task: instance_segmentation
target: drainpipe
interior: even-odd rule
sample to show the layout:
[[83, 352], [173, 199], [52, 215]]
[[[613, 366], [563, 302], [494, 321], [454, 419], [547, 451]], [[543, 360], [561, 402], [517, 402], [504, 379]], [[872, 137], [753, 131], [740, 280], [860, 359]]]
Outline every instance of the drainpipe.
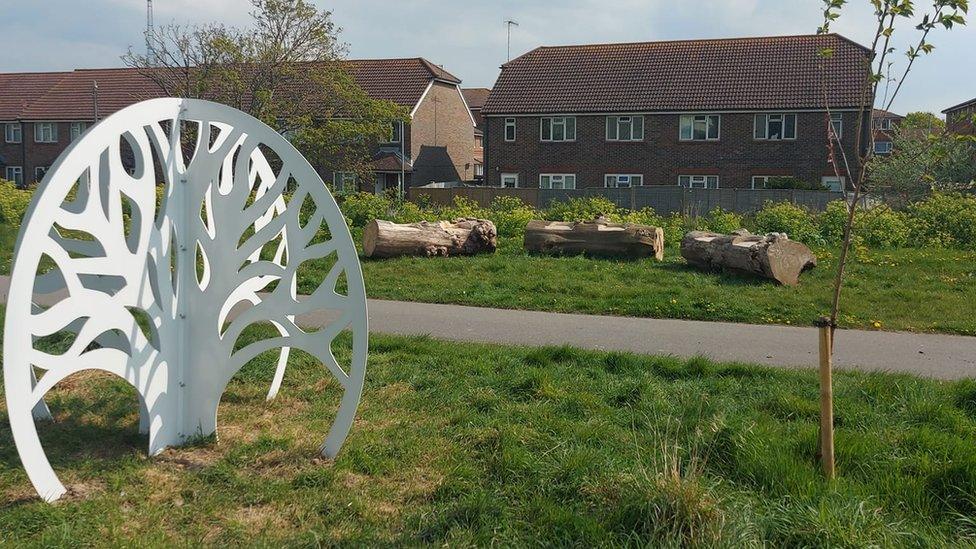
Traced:
[[28, 180], [27, 177], [28, 168], [27, 163], [27, 136], [26, 125], [23, 119], [18, 119], [21, 130], [21, 155], [22, 153], [21, 170], [22, 170], [20, 188], [26, 188]]

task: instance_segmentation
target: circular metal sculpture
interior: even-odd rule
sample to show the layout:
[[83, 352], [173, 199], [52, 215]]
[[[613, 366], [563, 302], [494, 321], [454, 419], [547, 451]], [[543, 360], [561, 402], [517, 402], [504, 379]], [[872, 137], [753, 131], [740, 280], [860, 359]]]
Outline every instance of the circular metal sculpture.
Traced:
[[[305, 159], [275, 130], [234, 108], [199, 100], [166, 98], [142, 102], [122, 110], [95, 125], [63, 153], [40, 185], [22, 226], [16, 249], [4, 329], [4, 381], [13, 437], [30, 480], [43, 499], [55, 500], [65, 492], [41, 446], [34, 420], [50, 417], [43, 397], [56, 383], [84, 369], [104, 370], [127, 380], [140, 395], [140, 430], [149, 435], [149, 454], [216, 432], [217, 406], [227, 383], [240, 368], [262, 353], [281, 350], [268, 398], [273, 398], [280, 386], [291, 348], [307, 352], [328, 368], [344, 390], [335, 421], [321, 449], [329, 458], [336, 455], [351, 427], [363, 386], [367, 349], [366, 296], [358, 256], [343, 217], [325, 185]], [[331, 349], [335, 336], [347, 327], [352, 333], [352, 360], [341, 367]], [[59, 355], [39, 347], [39, 340], [60, 332], [69, 333], [70, 347]], [[297, 296], [299, 271], [305, 267], [322, 275], [309, 296]], [[322, 328], [315, 331], [300, 328], [295, 318], [311, 313]], [[247, 327], [269, 322], [274, 329], [244, 333]]]

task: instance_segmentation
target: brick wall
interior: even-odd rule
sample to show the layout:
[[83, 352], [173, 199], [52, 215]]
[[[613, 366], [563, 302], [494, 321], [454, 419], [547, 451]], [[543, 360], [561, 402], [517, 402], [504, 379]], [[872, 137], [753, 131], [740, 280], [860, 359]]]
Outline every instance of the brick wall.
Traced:
[[[758, 141], [753, 138], [754, 113], [722, 114], [720, 141], [679, 141], [679, 114], [645, 115], [644, 120], [644, 140], [639, 142], [607, 142], [606, 137], [606, 116], [576, 116], [577, 137], [575, 142], [552, 143], [540, 141], [540, 117], [517, 117], [517, 137], [515, 142], [504, 142], [504, 117], [491, 116], [486, 119], [486, 181], [488, 185], [500, 185], [500, 173], [520, 173], [520, 186], [538, 187], [540, 173], [576, 173], [577, 188], [603, 187], [605, 174], [642, 174], [646, 185], [677, 185], [679, 175], [719, 175], [722, 188], [749, 188], [752, 175], [789, 175], [807, 181], [820, 181], [821, 177], [834, 174], [828, 162], [827, 125], [824, 112], [797, 113], [797, 139], [780, 141]], [[857, 112], [844, 112], [843, 141], [853, 164]]]
[[474, 140], [474, 130], [469, 113], [456, 86], [435, 82], [415, 113], [410, 128], [411, 137], [410, 150], [414, 168], [412, 180], [414, 185], [423, 185], [433, 182], [472, 180], [474, 171], [472, 152]]
[[[35, 167], [50, 167], [61, 153], [70, 145], [70, 122], [55, 122], [57, 129], [57, 141], [53, 143], [38, 143], [34, 141], [35, 122], [22, 122], [22, 143], [7, 143], [4, 134], [0, 134], [0, 157], [4, 160], [0, 166], [19, 166], [23, 167], [24, 183], [29, 184], [35, 181]], [[0, 169], [0, 177], [5, 177], [6, 169]]]
[[976, 104], [966, 108], [948, 112], [946, 115], [947, 127], [948, 131], [956, 134], [965, 135], [976, 135], [976, 126], [973, 122], [973, 116], [976, 115]]

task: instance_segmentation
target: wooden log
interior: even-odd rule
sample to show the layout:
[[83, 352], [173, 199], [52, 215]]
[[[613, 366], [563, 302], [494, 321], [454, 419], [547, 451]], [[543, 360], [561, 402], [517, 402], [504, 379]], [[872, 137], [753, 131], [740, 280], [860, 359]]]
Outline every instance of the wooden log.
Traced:
[[662, 260], [664, 251], [664, 234], [661, 228], [647, 225], [610, 223], [603, 217], [599, 217], [592, 222], [567, 222], [532, 220], [527, 225], [524, 238], [524, 247], [528, 252], [548, 254], [585, 254], [595, 256], [611, 256], [635, 258], [642, 257], [654, 257], [658, 260]]
[[681, 254], [689, 264], [706, 269], [718, 269], [761, 276], [775, 280], [783, 285], [797, 285], [800, 274], [816, 266], [816, 258], [809, 248], [801, 243], [789, 239], [786, 234], [772, 233], [765, 235], [753, 235], [743, 229], [728, 235], [698, 231], [692, 231], [686, 234], [682, 240], [680, 248]]
[[373, 220], [365, 227], [363, 237], [363, 246], [366, 257], [384, 258], [402, 256], [439, 256], [472, 255], [479, 253], [493, 253], [497, 246], [497, 231], [493, 222], [488, 220], [463, 218], [452, 221], [422, 222], [406, 224], [399, 224], [383, 220]]

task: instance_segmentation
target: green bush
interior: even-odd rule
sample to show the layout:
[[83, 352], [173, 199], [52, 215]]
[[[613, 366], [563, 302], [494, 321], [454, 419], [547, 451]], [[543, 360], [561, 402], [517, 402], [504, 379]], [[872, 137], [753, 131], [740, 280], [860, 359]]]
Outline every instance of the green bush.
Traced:
[[854, 234], [869, 247], [886, 248], [905, 246], [909, 242], [910, 234], [910, 224], [906, 214], [894, 211], [890, 207], [882, 205], [858, 213], [856, 218]]
[[755, 225], [757, 232], [762, 233], [777, 232], [786, 233], [791, 239], [811, 245], [824, 243], [812, 214], [807, 210], [788, 202], [767, 202], [755, 216]]
[[526, 204], [518, 197], [510, 196], [496, 196], [489, 207], [488, 218], [495, 223], [499, 236], [506, 237], [521, 237], [524, 233], [526, 225], [530, 220], [540, 218], [540, 213], [534, 208]]
[[7, 225], [15, 228], [19, 226], [26, 212], [32, 197], [33, 189], [19, 189], [12, 181], [0, 180], [0, 221]]
[[363, 227], [373, 219], [390, 219], [392, 202], [386, 196], [363, 192], [347, 195], [342, 202], [340, 208], [350, 225], [354, 227]]
[[766, 189], [786, 189], [809, 190], [827, 190], [828, 188], [820, 182], [812, 182], [801, 180], [797, 178], [788, 176], [783, 176], [779, 177], [772, 177], [768, 180]]
[[552, 221], [591, 221], [601, 214], [612, 220], [620, 220], [622, 216], [619, 208], [611, 201], [602, 197], [590, 197], [588, 198], [573, 198], [566, 202], [553, 201], [545, 212], [545, 219]]
[[454, 197], [452, 205], [445, 207], [440, 210], [440, 218], [450, 220], [461, 218], [487, 218], [488, 215], [485, 209], [480, 206], [475, 200], [458, 195]]
[[976, 198], [964, 195], [935, 193], [926, 199], [912, 204], [908, 207], [908, 216], [919, 238], [919, 244], [937, 247], [953, 247], [969, 249], [976, 249]]
[[828, 203], [825, 211], [820, 214], [817, 219], [820, 230], [820, 235], [824, 242], [830, 244], [837, 244], [841, 242], [843, 238], [844, 227], [847, 221], [848, 211], [845, 201], [837, 200]]
[[743, 216], [734, 212], [724, 210], [720, 207], [714, 207], [703, 220], [704, 229], [713, 232], [727, 234], [739, 229], [743, 228]]

